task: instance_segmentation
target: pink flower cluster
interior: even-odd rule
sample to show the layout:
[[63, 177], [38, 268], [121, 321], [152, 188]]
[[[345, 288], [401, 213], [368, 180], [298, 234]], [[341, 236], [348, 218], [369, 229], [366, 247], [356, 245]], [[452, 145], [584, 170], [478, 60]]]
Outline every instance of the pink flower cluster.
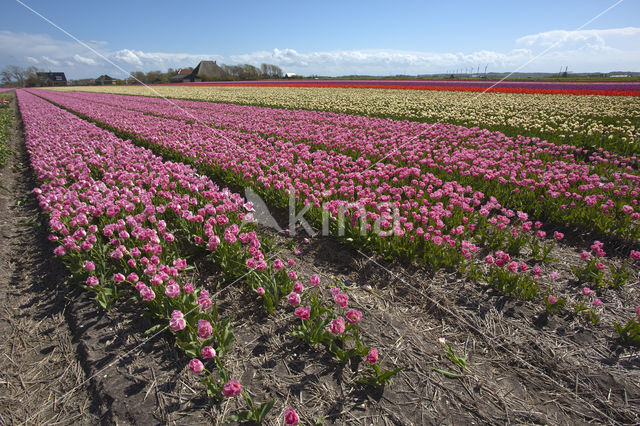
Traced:
[[[149, 151], [135, 146], [21, 89], [17, 94], [25, 130], [25, 138], [33, 169], [41, 185], [35, 190], [41, 208], [49, 214], [49, 224], [53, 233], [49, 239], [58, 243], [55, 253], [77, 263], [88, 277], [85, 284], [99, 294], [108, 286], [134, 286], [145, 305], [154, 312], [172, 312], [170, 318], [161, 318], [176, 335], [176, 340], [189, 339], [191, 334], [182, 332], [187, 327], [196, 328], [199, 341], [188, 341], [190, 345], [198, 347], [204, 360], [216, 357], [216, 349], [206, 344], [213, 334], [212, 318], [206, 313], [213, 303], [207, 290], [198, 290], [183, 277], [188, 262], [180, 254], [180, 242], [198, 239], [214, 252], [223, 244], [234, 257], [264, 258], [256, 233], [241, 232], [238, 225], [250, 212], [251, 208], [239, 195], [218, 187], [208, 178], [197, 174], [193, 168], [180, 163], [164, 162]], [[232, 380], [224, 388], [225, 397], [237, 395], [241, 387]], [[199, 374], [205, 370], [203, 362], [194, 358], [189, 363], [190, 370]]]
[[[584, 154], [580, 148], [556, 145], [529, 138], [508, 138], [498, 133], [449, 125], [400, 122], [326, 113], [275, 110], [227, 105], [214, 105], [178, 101], [184, 110], [179, 110], [155, 99], [79, 93], [47, 93], [42, 95], [99, 121], [181, 154], [198, 163], [203, 162], [241, 177], [248, 183], [283, 191], [292, 188], [298, 200], [321, 206], [333, 216], [346, 209], [349, 225], [357, 227], [357, 221], [365, 221], [367, 230], [375, 220], [381, 224], [380, 237], [397, 236], [423, 240], [435, 246], [456, 247], [466, 259], [479, 249], [467, 241], [488, 224], [483, 220], [494, 211], [502, 213], [500, 220], [488, 223], [501, 229], [509, 224], [507, 210], [495, 199], [455, 181], [447, 181], [437, 177], [455, 172], [485, 181], [495, 181], [498, 189], [508, 184], [520, 191], [534, 192], [538, 200], [553, 206], [571, 207], [573, 213], [595, 208], [599, 213], [612, 216], [614, 222], [637, 229], [638, 211], [629, 212], [631, 220], [628, 225], [623, 211], [618, 219], [617, 205], [623, 199], [631, 209], [637, 209], [637, 197], [640, 192], [640, 178], [630, 172], [637, 159], [617, 159], [618, 164], [611, 165], [610, 158], [594, 157], [591, 161], [599, 167], [612, 167], [626, 171], [612, 172], [613, 179], [601, 177], [587, 164], [576, 159]], [[416, 134], [422, 135], [411, 144], [402, 144], [403, 139]], [[265, 268], [261, 260], [249, 260], [249, 267]], [[195, 117], [218, 128], [189, 123]], [[374, 164], [372, 158], [385, 158], [384, 163]], [[544, 238], [547, 234], [538, 229], [536, 238]], [[361, 139], [363, 129], [367, 129], [366, 143]], [[554, 238], [562, 240], [562, 233], [554, 232]], [[554, 160], [541, 161], [539, 156], [548, 156]], [[266, 132], [274, 137], [261, 137]], [[584, 213], [586, 220], [593, 215]], [[347, 155], [356, 152], [361, 156]]]
[[[632, 172], [639, 162], [636, 157], [625, 158], [602, 151], [591, 154], [587, 162], [581, 161], [587, 151], [574, 146], [559, 146], [534, 138], [509, 138], [497, 132], [451, 125], [395, 121], [322, 112], [280, 110], [256, 107], [177, 101], [180, 109], [159, 99], [103, 94], [77, 93], [46, 93], [47, 97], [86, 115], [193, 157], [234, 171], [243, 176], [258, 176], [257, 181], [268, 187], [287, 188], [294, 181], [297, 194], [318, 205], [338, 195], [346, 201], [356, 193], [360, 200], [368, 198], [375, 202], [412, 200], [430, 184], [432, 189], [427, 194], [447, 195], [445, 187], [430, 175], [426, 182], [419, 170], [431, 169], [438, 173], [458, 173], [516, 187], [515, 193], [530, 191], [540, 195], [540, 200], [564, 208], [593, 208], [606, 215], [629, 216], [634, 222], [640, 219], [637, 197], [640, 193], [640, 178]], [[241, 144], [246, 150], [237, 161], [227, 164], [223, 151], [228, 141]], [[392, 233], [403, 234], [419, 227], [419, 219], [410, 214], [403, 214], [414, 228], [394, 227]], [[182, 146], [173, 136], [186, 132], [195, 137], [191, 146]], [[372, 164], [369, 158], [386, 158], [385, 165], [368, 171]], [[202, 145], [213, 139], [222, 147], [206, 151]], [[597, 174], [596, 168], [610, 168], [612, 179]], [[217, 128], [184, 124], [195, 119], [199, 123], [214, 124]], [[371, 183], [376, 190], [382, 184], [381, 198], [370, 191]], [[410, 204], [402, 213], [419, 213]], [[415, 188], [416, 194], [406, 192], [405, 185]], [[354, 152], [362, 153], [357, 160], [348, 155]], [[296, 164], [286, 164], [293, 156], [299, 160]], [[255, 136], [265, 133], [273, 136], [267, 139]], [[407, 164], [406, 169], [394, 166], [399, 162]], [[130, 119], [122, 123], [123, 110]], [[412, 138], [412, 144], [403, 143], [406, 138]], [[239, 161], [250, 170], [241, 170]], [[312, 152], [310, 146], [324, 148]], [[281, 173], [272, 169], [276, 162]]]
[[[586, 297], [590, 298], [595, 295], [595, 291], [594, 291], [588, 287], [583, 287], [581, 291], [582, 295]], [[598, 298], [593, 298], [592, 303], [593, 306], [597, 308], [597, 307], [601, 307], [603, 304], [602, 300]]]

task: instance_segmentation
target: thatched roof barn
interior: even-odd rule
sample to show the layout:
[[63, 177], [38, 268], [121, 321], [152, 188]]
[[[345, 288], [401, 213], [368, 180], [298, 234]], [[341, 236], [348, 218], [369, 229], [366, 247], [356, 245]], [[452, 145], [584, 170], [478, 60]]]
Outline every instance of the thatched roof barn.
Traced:
[[187, 82], [194, 82], [218, 80], [223, 79], [225, 75], [224, 69], [217, 65], [216, 61], [201, 61], [195, 68], [188, 73], [185, 74], [183, 70], [180, 70], [177, 75], [170, 78], [170, 81], [174, 83]]

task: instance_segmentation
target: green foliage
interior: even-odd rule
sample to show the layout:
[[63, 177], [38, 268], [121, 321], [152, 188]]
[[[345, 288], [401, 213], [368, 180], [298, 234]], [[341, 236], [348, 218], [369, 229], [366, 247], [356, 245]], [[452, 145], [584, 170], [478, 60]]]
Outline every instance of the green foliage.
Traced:
[[373, 387], [381, 387], [387, 384], [391, 383], [394, 376], [400, 372], [403, 368], [397, 368], [390, 370], [382, 370], [378, 363], [376, 363], [371, 365], [373, 373], [363, 377], [358, 378], [357, 382]]
[[614, 327], [618, 333], [623, 344], [629, 346], [640, 347], [640, 322], [632, 319], [623, 327], [617, 323], [613, 322]]
[[9, 106], [9, 97], [5, 95], [6, 96], [0, 96], [0, 166], [4, 166], [7, 162], [13, 152], [8, 144], [9, 142], [10, 129], [13, 117], [13, 112]]
[[492, 267], [488, 277], [486, 277], [488, 284], [508, 294], [514, 295], [519, 298], [528, 299], [534, 299], [538, 294], [538, 286], [531, 276], [523, 274], [509, 272], [506, 268]]
[[242, 395], [249, 409], [232, 415], [227, 418], [224, 423], [243, 422], [252, 422], [256, 424], [262, 424], [267, 414], [272, 408], [274, 404], [275, 400], [270, 400], [261, 404], [256, 406], [248, 393], [242, 390]]

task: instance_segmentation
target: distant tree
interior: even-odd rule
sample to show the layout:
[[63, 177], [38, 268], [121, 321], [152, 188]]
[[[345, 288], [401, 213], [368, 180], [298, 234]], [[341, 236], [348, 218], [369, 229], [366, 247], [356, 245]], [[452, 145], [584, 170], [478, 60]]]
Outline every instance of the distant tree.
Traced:
[[24, 69], [18, 66], [13, 65], [9, 65], [3, 70], [1, 74], [3, 83], [10, 83], [8, 84], [14, 83], [19, 87], [24, 87], [24, 83], [26, 78], [26, 73]]
[[230, 65], [222, 64], [221, 67], [226, 74], [228, 75], [230, 80], [238, 80], [240, 79], [240, 75], [242, 71], [242, 67], [238, 65]]
[[25, 69], [21, 67], [13, 65], [9, 65], [0, 72], [0, 79], [3, 85], [17, 87], [31, 87], [39, 85], [39, 80], [37, 74], [38, 70], [34, 65]]
[[166, 74], [161, 72], [160, 70], [153, 70], [155, 71], [150, 71], [146, 74], [145, 79], [145, 83], [161, 83], [168, 82], [168, 79]]
[[270, 79], [282, 78], [283, 77], [283, 73], [280, 67], [276, 65], [263, 63], [260, 68], [263, 78]]
[[134, 79], [136, 84], [142, 83], [146, 83], [146, 75], [144, 72], [140, 71], [135, 71], [130, 73], [132, 79], [133, 78]]
[[283, 78], [284, 76], [284, 74], [282, 70], [279, 66], [275, 65], [272, 65], [272, 78]]
[[242, 80], [256, 80], [260, 79], [261, 75], [262, 75], [260, 70], [256, 67], [249, 64], [243, 64], [245, 65], [241, 65], [240, 78]]
[[25, 82], [25, 86], [28, 87], [34, 87], [39, 85], [40, 81], [37, 74], [40, 71], [35, 66], [31, 66], [25, 70], [25, 75], [26, 77]]
[[262, 63], [260, 67], [262, 76], [262, 78], [269, 78], [269, 65], [265, 63]]

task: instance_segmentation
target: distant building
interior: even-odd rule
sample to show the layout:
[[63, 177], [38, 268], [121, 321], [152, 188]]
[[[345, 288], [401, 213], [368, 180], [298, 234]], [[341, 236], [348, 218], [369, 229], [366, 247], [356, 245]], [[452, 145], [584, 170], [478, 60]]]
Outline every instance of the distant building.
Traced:
[[43, 87], [48, 86], [67, 86], [67, 80], [65, 74], [62, 72], [37, 72], [37, 77], [39, 82], [39, 86]]
[[194, 69], [187, 73], [186, 71], [190, 68], [179, 70], [178, 74], [170, 78], [170, 82], [174, 83], [191, 82], [198, 82], [205, 81], [220, 80], [224, 78], [226, 74], [222, 68], [217, 65], [215, 61], [201, 61]]
[[117, 80], [107, 75], [102, 75], [95, 80], [95, 85], [115, 85]]
[[190, 77], [193, 71], [193, 68], [189, 67], [187, 68], [182, 68], [177, 71], [176, 75], [169, 77], [169, 81], [173, 83], [179, 83], [187, 81], [192, 81]]
[[95, 79], [80, 79], [78, 80], [72, 80], [68, 81], [68, 84], [74, 86], [81, 86], [94, 85], [95, 83]]
[[289, 79], [293, 79], [298, 77], [297, 74], [293, 73], [286, 73], [284, 77], [285, 78]]

